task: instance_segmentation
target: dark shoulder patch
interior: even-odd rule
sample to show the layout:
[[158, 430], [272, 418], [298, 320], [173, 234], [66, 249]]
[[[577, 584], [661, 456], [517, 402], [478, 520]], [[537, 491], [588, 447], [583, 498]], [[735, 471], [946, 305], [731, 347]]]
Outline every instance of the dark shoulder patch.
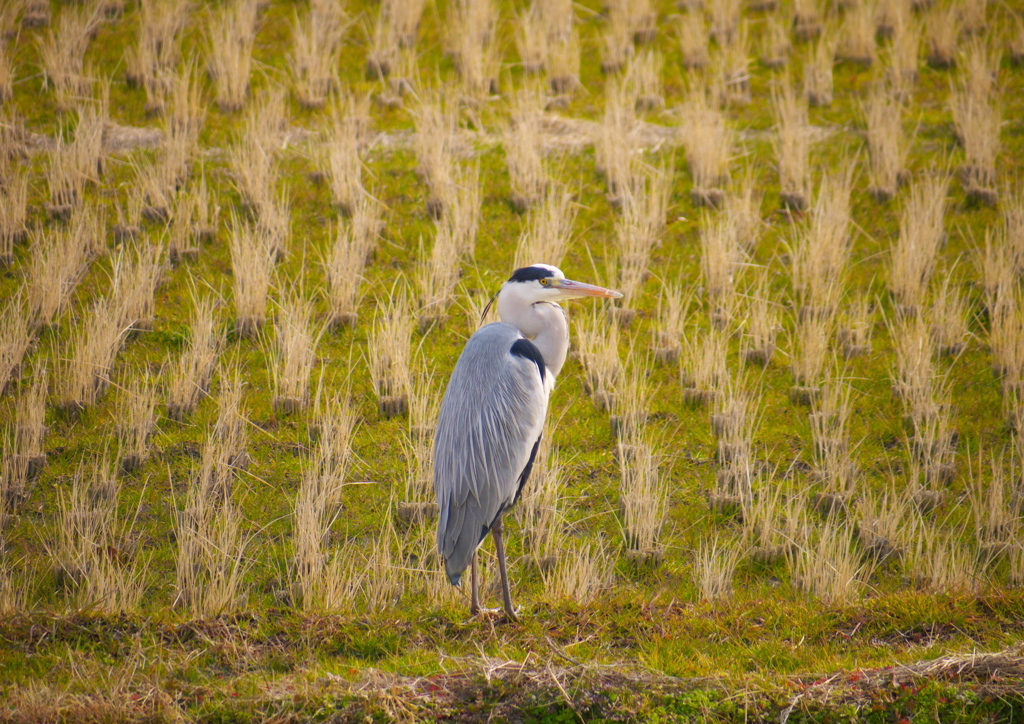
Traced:
[[510, 349], [510, 354], [533, 361], [537, 366], [543, 383], [546, 371], [546, 363], [539, 349], [529, 340], [524, 338], [520, 338], [513, 343]]
[[552, 272], [548, 269], [536, 266], [531, 266], [517, 269], [508, 280], [512, 282], [524, 282], [553, 277]]

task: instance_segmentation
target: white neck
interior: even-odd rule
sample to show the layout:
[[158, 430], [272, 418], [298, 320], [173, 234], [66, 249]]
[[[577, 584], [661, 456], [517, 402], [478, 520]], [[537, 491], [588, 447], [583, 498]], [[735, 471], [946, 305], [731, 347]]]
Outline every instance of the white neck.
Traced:
[[546, 366], [553, 378], [557, 377], [566, 359], [569, 346], [569, 330], [564, 310], [557, 303], [545, 301], [533, 303], [524, 303], [515, 292], [515, 285], [509, 284], [503, 289], [498, 298], [498, 311], [501, 321], [515, 326], [524, 337], [532, 341], [544, 358]]

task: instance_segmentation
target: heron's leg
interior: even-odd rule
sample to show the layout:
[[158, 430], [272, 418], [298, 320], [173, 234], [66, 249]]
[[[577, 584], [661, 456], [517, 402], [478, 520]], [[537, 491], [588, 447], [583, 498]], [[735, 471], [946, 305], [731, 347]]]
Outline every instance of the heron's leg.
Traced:
[[475, 550], [472, 555], [471, 562], [471, 615], [475, 616], [479, 614], [481, 610], [479, 599], [479, 582], [478, 573], [477, 554]]
[[511, 602], [509, 582], [507, 572], [505, 550], [503, 538], [503, 523], [500, 515], [492, 525], [491, 530], [494, 539], [499, 568], [503, 606], [507, 618], [514, 621], [518, 619]]

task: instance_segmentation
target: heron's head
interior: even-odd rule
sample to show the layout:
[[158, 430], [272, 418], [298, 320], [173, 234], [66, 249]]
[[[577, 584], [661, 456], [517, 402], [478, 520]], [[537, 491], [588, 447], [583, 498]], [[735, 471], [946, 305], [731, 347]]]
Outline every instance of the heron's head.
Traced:
[[496, 296], [502, 318], [506, 316], [503, 309], [525, 308], [541, 302], [554, 302], [585, 297], [619, 298], [623, 296], [620, 292], [593, 285], [566, 279], [562, 271], [556, 267], [546, 264], [535, 264], [516, 270], [504, 284]]

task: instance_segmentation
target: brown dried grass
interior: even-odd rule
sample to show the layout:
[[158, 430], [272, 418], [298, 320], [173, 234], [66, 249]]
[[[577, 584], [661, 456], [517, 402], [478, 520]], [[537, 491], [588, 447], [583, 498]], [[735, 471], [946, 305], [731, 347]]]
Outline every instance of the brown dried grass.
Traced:
[[917, 313], [924, 301], [930, 279], [934, 271], [938, 253], [946, 238], [944, 222], [948, 184], [948, 177], [941, 175], [922, 178], [912, 186], [900, 218], [899, 235], [892, 249], [889, 270], [889, 287], [900, 314], [912, 315]]
[[224, 113], [239, 112], [245, 105], [249, 92], [249, 82], [259, 9], [258, 0], [233, 0], [215, 13], [206, 26], [207, 56], [207, 70], [214, 87], [215, 101]]
[[265, 321], [268, 296], [275, 268], [276, 252], [273, 241], [233, 214], [232, 218], [229, 243], [233, 274], [233, 295], [236, 314], [236, 331], [243, 337], [254, 337]]
[[85, 75], [85, 55], [92, 39], [103, 20], [97, 4], [83, 4], [76, 7], [70, 7], [59, 14], [55, 23], [36, 38], [38, 50], [45, 76], [45, 86], [53, 89], [58, 110], [67, 111], [73, 108], [78, 100], [89, 95], [91, 86]]
[[828, 604], [846, 603], [859, 598], [870, 567], [863, 562], [856, 544], [856, 537], [852, 526], [831, 517], [816, 529], [816, 535], [812, 534], [797, 543], [796, 549], [789, 552], [787, 557], [795, 588]]
[[275, 322], [275, 336], [272, 344], [265, 343], [273, 393], [272, 402], [275, 411], [286, 413], [297, 413], [307, 409], [309, 402], [309, 383], [316, 360], [316, 348], [326, 329], [326, 325], [314, 326], [313, 319], [315, 312], [314, 300], [304, 297], [300, 286], [285, 292], [278, 304]]
[[517, 246], [514, 267], [518, 268], [543, 261], [557, 267], [561, 264], [574, 239], [573, 228], [579, 208], [572, 195], [564, 186], [557, 182], [550, 182], [539, 205], [531, 209], [527, 218], [527, 227], [521, 235]]
[[2, 174], [3, 183], [0, 187], [0, 267], [10, 266], [15, 260], [14, 252], [15, 245], [25, 240], [28, 235], [27, 223], [28, 218], [29, 174], [23, 171]]
[[145, 593], [145, 577], [147, 562], [141, 558], [134, 529], [135, 519], [127, 520], [118, 513], [120, 486], [113, 469], [105, 459], [96, 463], [90, 480], [86, 480], [86, 466], [84, 460], [73, 477], [70, 490], [61, 490], [58, 495], [57, 525], [51, 538], [43, 542], [53, 562], [56, 585], [69, 593], [77, 608], [109, 615], [137, 611]]
[[55, 378], [56, 386], [55, 391], [56, 405], [70, 412], [78, 412], [97, 403], [104, 395], [111, 383], [114, 362], [130, 330], [123, 322], [123, 314], [117, 299], [112, 296], [98, 297], [91, 305], [84, 320], [74, 329], [66, 350], [57, 363]]
[[291, 601], [307, 611], [337, 609], [340, 603], [337, 599], [338, 589], [329, 587], [330, 557], [330, 538], [333, 526], [342, 511], [342, 493], [352, 453], [351, 442], [356, 422], [346, 393], [342, 398], [325, 403], [319, 410], [317, 416], [319, 435], [317, 442], [307, 461], [292, 510], [292, 558], [290, 575], [292, 579]]
[[773, 141], [779, 178], [781, 202], [795, 211], [805, 211], [808, 207], [810, 188], [810, 169], [809, 162], [810, 140], [807, 101], [797, 95], [787, 78], [778, 85], [773, 86], [771, 94], [775, 132]]
[[26, 303], [24, 286], [7, 300], [0, 315], [0, 395], [6, 390], [9, 384], [15, 382], [21, 368], [22, 361], [30, 349], [34, 338], [32, 322]]
[[311, 4], [309, 11], [301, 17], [296, 10], [292, 28], [292, 50], [288, 57], [295, 98], [305, 108], [320, 108], [325, 104], [328, 96], [339, 88], [338, 70], [343, 40], [349, 21], [340, 0], [320, 0]]
[[892, 198], [907, 179], [907, 162], [913, 139], [904, 132], [902, 118], [904, 108], [896, 86], [877, 86], [869, 93], [867, 101], [860, 109], [866, 124], [866, 137], [870, 162], [868, 192], [879, 201], [886, 201]]
[[359, 198], [349, 221], [338, 223], [331, 248], [321, 257], [327, 284], [327, 298], [330, 311], [330, 322], [332, 326], [354, 326], [358, 317], [358, 312], [363, 296], [364, 267], [373, 256], [383, 225], [381, 205], [367, 193]]
[[396, 282], [387, 299], [377, 299], [377, 308], [367, 348], [367, 353], [372, 383], [381, 414], [387, 418], [402, 415], [408, 410], [408, 399], [411, 389], [411, 343], [413, 320], [407, 291], [403, 282]]
[[171, 419], [180, 421], [195, 410], [201, 398], [208, 394], [220, 352], [225, 342], [225, 334], [216, 317], [216, 303], [209, 297], [198, 298], [193, 290], [190, 333], [186, 348], [172, 369], [167, 391], [167, 414]]
[[830, 107], [833, 99], [833, 68], [836, 49], [838, 42], [834, 33], [826, 30], [818, 39], [814, 45], [808, 61], [804, 66], [803, 79], [803, 93], [811, 107]]
[[682, 111], [681, 136], [693, 182], [691, 196], [695, 202], [714, 207], [721, 206], [724, 201], [722, 189], [729, 180], [729, 165], [733, 155], [735, 143], [735, 134], [724, 113], [717, 108], [718, 104], [705, 88], [699, 86], [691, 90]]
[[104, 239], [103, 222], [95, 207], [87, 207], [74, 215], [68, 225], [49, 230], [36, 240], [32, 247], [32, 256], [28, 271], [27, 298], [32, 326], [36, 328], [52, 324], [65, 310], [72, 293], [83, 277]]
[[118, 411], [115, 423], [115, 430], [119, 444], [119, 464], [122, 471], [131, 472], [142, 466], [150, 456], [150, 439], [157, 429], [155, 413], [157, 402], [157, 390], [145, 368], [128, 368], [124, 375], [126, 379], [121, 386], [122, 390], [118, 403]]
[[503, 145], [512, 193], [511, 201], [514, 208], [521, 212], [531, 208], [543, 200], [551, 181], [543, 160], [544, 150], [542, 123], [543, 92], [536, 86], [526, 86], [517, 90], [513, 98], [510, 123], [503, 135]]

